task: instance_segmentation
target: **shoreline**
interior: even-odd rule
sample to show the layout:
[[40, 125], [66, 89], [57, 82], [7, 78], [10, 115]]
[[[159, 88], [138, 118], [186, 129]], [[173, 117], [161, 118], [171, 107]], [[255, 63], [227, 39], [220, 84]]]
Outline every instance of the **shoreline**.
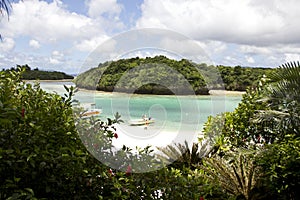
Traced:
[[[209, 90], [209, 95], [195, 95], [198, 96], [211, 96], [231, 95], [235, 95], [240, 96], [246, 93], [246, 91], [239, 91], [221, 90]], [[43, 82], [69, 82], [73, 83], [73, 80], [75, 79], [62, 79], [60, 80], [24, 80], [22, 81], [29, 82], [36, 82], [34, 81]], [[84, 88], [78, 88], [79, 91], [94, 93], [103, 94], [112, 94], [113, 92], [102, 91], [86, 89]], [[173, 95], [158, 95], [161, 96], [175, 96]], [[153, 94], [140, 94], [143, 95], [155, 95]], [[118, 94], [129, 94], [127, 93], [122, 93], [118, 92]], [[133, 94], [136, 95], [141, 95], [139, 94]], [[115, 93], [117, 93], [116, 91]], [[183, 96], [185, 96], [184, 94]]]
[[[210, 90], [209, 93], [209, 95], [194, 95], [197, 96], [220, 96], [225, 95], [240, 96], [246, 93], [246, 91], [238, 91], [220, 90]], [[91, 93], [104, 94], [113, 94], [113, 93], [118, 94], [122, 94], [131, 95], [127, 93], [113, 92], [101, 91], [95, 90], [91, 90], [82, 88], [78, 88], [79, 91], [87, 92]], [[164, 95], [146, 94], [133, 94], [136, 95], [147, 95], [152, 96], [150, 95], [159, 96], [175, 96], [173, 95]], [[181, 95], [184, 96], [189, 96], [187, 95]]]
[[53, 80], [25, 80], [25, 79], [22, 81], [27, 82], [36, 82], [34, 81], [41, 82], [72, 82], [72, 84], [74, 79], [67, 79]]
[[211, 95], [242, 95], [246, 93], [246, 91], [239, 91], [223, 90], [210, 90], [209, 93]]

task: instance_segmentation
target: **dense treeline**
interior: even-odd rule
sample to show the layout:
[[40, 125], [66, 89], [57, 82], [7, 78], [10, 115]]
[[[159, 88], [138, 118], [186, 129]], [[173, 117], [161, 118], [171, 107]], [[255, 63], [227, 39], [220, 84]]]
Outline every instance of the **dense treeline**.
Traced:
[[17, 64], [16, 68], [12, 68], [5, 71], [16, 71], [21, 68], [23, 68], [26, 70], [22, 73], [22, 77], [21, 78], [25, 80], [56, 80], [69, 79], [73, 79], [74, 77], [63, 72], [53, 71], [46, 71], [40, 70], [37, 68], [36, 68], [32, 70], [27, 64], [22, 66], [18, 65]]
[[209, 89], [221, 89], [245, 91], [247, 87], [255, 85], [260, 78], [265, 74], [270, 73], [271, 69], [259, 68], [244, 68], [239, 66], [233, 67], [208, 65], [203, 63], [201, 64], [194, 63], [188, 60], [184, 59], [178, 61], [170, 59], [164, 56], [156, 56], [156, 57], [121, 59], [117, 61], [106, 62], [98, 65], [98, 67], [91, 69], [79, 75], [75, 80], [76, 86], [88, 89], [95, 89], [103, 91], [110, 91], [130, 92], [146, 94], [191, 94], [191, 92], [195, 92], [195, 94], [209, 94]]
[[217, 66], [218, 69], [220, 73], [225, 86], [226, 91], [227, 90], [240, 91], [246, 91], [246, 89], [250, 86], [255, 86], [262, 77], [264, 75], [269, 75], [273, 70], [270, 68], [254, 68], [237, 66], [233, 67], [219, 65], [221, 66]]

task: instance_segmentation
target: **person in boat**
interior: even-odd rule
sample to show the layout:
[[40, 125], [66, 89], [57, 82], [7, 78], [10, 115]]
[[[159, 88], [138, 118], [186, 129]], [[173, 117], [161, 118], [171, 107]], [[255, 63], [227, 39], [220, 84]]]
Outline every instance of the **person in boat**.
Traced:
[[142, 118], [145, 122], [147, 119], [147, 117], [145, 113], [142, 117]]

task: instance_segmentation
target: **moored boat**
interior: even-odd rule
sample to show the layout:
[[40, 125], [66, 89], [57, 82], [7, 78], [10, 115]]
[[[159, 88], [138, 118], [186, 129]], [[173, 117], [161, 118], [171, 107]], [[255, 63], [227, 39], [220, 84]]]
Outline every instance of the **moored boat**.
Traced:
[[82, 114], [82, 118], [97, 117], [99, 117], [102, 112], [102, 109], [97, 108], [96, 109], [95, 104], [91, 104], [91, 107], [86, 111]]
[[155, 121], [153, 118], [149, 117], [150, 118], [135, 119], [129, 120], [129, 124], [132, 126], [136, 126], [147, 125], [154, 123]]

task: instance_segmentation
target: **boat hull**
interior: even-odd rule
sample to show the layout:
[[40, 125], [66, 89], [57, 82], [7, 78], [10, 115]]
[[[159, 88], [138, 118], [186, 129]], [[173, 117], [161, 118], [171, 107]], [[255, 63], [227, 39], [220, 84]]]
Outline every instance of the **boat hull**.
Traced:
[[135, 120], [129, 120], [129, 124], [132, 126], [137, 126], [148, 125], [153, 123], [156, 121], [153, 119], [149, 119], [151, 120], [147, 119], [148, 120], [143, 119], [139, 119]]

